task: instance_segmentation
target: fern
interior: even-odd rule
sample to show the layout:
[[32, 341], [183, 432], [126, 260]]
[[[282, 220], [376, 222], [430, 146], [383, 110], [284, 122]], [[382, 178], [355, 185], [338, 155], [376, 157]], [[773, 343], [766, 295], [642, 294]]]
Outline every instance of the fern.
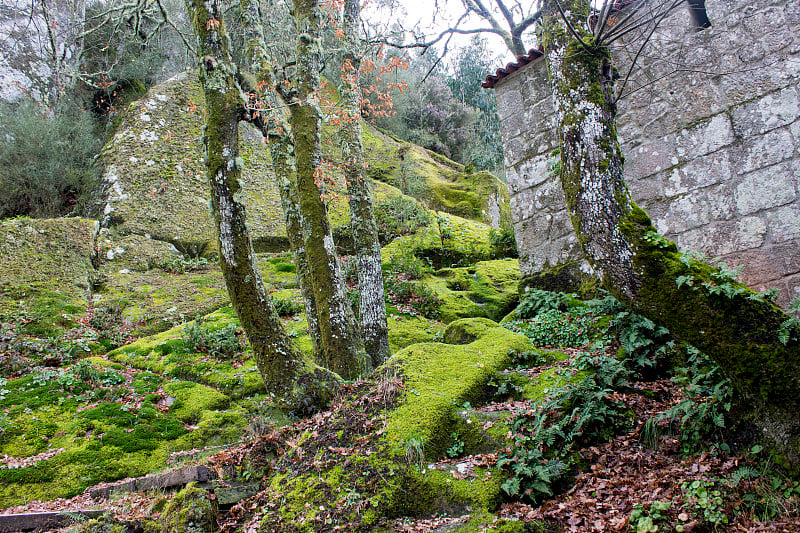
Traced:
[[603, 355], [595, 356], [583, 355], [573, 359], [573, 369], [595, 370], [580, 383], [571, 383], [556, 389], [551, 397], [533, 409], [519, 413], [512, 423], [512, 442], [510, 451], [500, 455], [497, 465], [510, 471], [510, 477], [501, 487], [510, 496], [534, 499], [553, 494], [553, 485], [565, 476], [574, 466], [574, 450], [589, 443], [610, 438], [618, 428], [626, 423], [623, 406], [612, 398], [610, 386], [627, 384], [627, 371], [616, 359]]

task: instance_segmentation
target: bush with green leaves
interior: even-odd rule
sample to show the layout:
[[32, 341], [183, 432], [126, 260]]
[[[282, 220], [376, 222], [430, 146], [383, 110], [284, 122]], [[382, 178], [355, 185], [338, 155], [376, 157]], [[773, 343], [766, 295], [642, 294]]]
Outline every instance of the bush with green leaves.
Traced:
[[414, 233], [420, 228], [430, 223], [431, 219], [430, 212], [418, 202], [411, 197], [398, 195], [376, 204], [373, 211], [381, 242], [387, 243], [398, 237]]
[[[590, 371], [588, 375], [578, 383], [570, 382], [554, 390], [548, 399], [538, 404], [534, 408], [518, 412], [512, 423], [512, 440], [510, 450], [499, 455], [497, 464], [511, 473], [501, 487], [509, 496], [525, 498], [534, 501], [544, 496], [552, 496], [554, 485], [567, 475], [576, 464], [575, 450], [592, 443], [609, 439], [620, 429], [628, 425], [628, 420], [624, 406], [612, 396], [613, 390], [625, 387], [628, 383], [629, 373], [615, 358], [602, 354], [594, 355], [586, 354], [572, 360], [574, 371]], [[569, 368], [563, 372], [573, 372]]]
[[5, 103], [0, 106], [0, 198], [0, 218], [19, 216], [56, 217], [70, 213], [87, 214], [92, 194], [97, 188], [99, 169], [94, 160], [102, 146], [102, 139], [96, 132], [97, 126], [91, 114], [73, 105], [66, 104], [50, 112], [31, 102], [23, 101], [15, 104]]
[[501, 229], [494, 229], [490, 230], [490, 243], [492, 247], [494, 257], [501, 258], [514, 258], [518, 257], [518, 253], [516, 240], [513, 228], [503, 228]]
[[428, 262], [412, 254], [395, 254], [383, 268], [385, 277], [401, 274], [411, 279], [421, 279], [427, 273], [431, 272], [432, 268]]
[[615, 332], [621, 348], [624, 352], [625, 359], [631, 368], [644, 374], [655, 370], [661, 367], [675, 346], [670, 333], [666, 328], [657, 325], [649, 319], [628, 311], [621, 311], [611, 318], [608, 326]]
[[681, 484], [684, 494], [686, 500], [692, 509], [695, 516], [711, 526], [715, 528], [723, 524], [728, 524], [728, 518], [725, 513], [723, 502], [722, 492], [714, 481], [708, 480], [697, 479], [690, 482], [688, 481]]
[[595, 316], [580, 308], [576, 308], [569, 312], [552, 309], [539, 313], [533, 318], [529, 320], [516, 320], [507, 322], [503, 325], [513, 331], [523, 334], [529, 338], [533, 345], [544, 347], [550, 346], [573, 347], [579, 347], [587, 345], [597, 334], [595, 326]]
[[384, 288], [387, 301], [397, 306], [401, 312], [412, 315], [421, 315], [428, 318], [437, 318], [440, 313], [439, 309], [442, 303], [433, 290], [417, 280], [413, 280], [402, 274], [388, 275], [384, 280]]
[[703, 353], [690, 346], [685, 346], [688, 357], [686, 365], [677, 369], [673, 380], [682, 386], [686, 398], [663, 413], [645, 423], [643, 438], [654, 443], [660, 433], [676, 434], [680, 437], [684, 450], [688, 452], [696, 450], [698, 445], [707, 444], [713, 440], [722, 440], [722, 432], [729, 424], [730, 412], [732, 408], [734, 392], [730, 379], [726, 378], [719, 367]]
[[279, 316], [293, 316], [303, 311], [303, 304], [291, 299], [284, 299], [272, 297], [272, 303], [275, 310]]
[[656, 501], [647, 506], [640, 504], [636, 504], [631, 512], [629, 519], [630, 530], [636, 533], [655, 533], [659, 531], [659, 522], [663, 522], [667, 520], [667, 512], [672, 506], [672, 501]]
[[521, 319], [533, 318], [541, 313], [553, 310], [557, 310], [566, 311], [568, 302], [573, 298], [561, 292], [553, 292], [529, 287], [515, 310], [515, 316]]
[[183, 257], [163, 262], [158, 265], [165, 272], [176, 274], [181, 274], [200, 270], [214, 263], [213, 262], [203, 257], [193, 258], [181, 258]]
[[184, 347], [187, 353], [205, 353], [216, 358], [226, 360], [234, 359], [241, 354], [245, 346], [243, 333], [237, 326], [231, 325], [221, 328], [205, 327], [200, 323], [190, 323], [185, 327], [183, 335]]

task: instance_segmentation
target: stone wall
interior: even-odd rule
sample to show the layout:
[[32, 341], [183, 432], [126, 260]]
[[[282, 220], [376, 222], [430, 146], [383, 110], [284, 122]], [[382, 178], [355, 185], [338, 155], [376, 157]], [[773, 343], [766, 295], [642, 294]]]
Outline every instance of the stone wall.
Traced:
[[[706, 0], [706, 8], [713, 27], [695, 32], [685, 8], [672, 14], [644, 50], [640, 67], [632, 76], [619, 107], [618, 126], [625, 159], [625, 176], [635, 201], [649, 213], [659, 230], [685, 250], [692, 250], [733, 265], [744, 265], [742, 280], [758, 289], [779, 288], [779, 301], [783, 303], [800, 294], [800, 76], [800, 3], [774, 0]], [[495, 85], [502, 122], [506, 169], [523, 274], [539, 273], [570, 261], [583, 261], [569, 220], [558, 180], [548, 170], [548, 160], [557, 144], [551, 98], [547, 90], [546, 66], [539, 59], [500, 79]], [[615, 54], [615, 62], [624, 79], [636, 47], [633, 43]]]

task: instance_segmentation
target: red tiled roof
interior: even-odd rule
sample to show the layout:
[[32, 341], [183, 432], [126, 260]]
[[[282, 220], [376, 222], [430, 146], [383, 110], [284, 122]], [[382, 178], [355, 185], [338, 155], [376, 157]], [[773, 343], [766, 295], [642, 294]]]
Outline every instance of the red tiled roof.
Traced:
[[516, 62], [508, 63], [505, 68], [501, 68], [497, 69], [496, 73], [488, 75], [486, 79], [480, 84], [485, 88], [494, 88], [496, 83], [502, 79], [526, 65], [537, 60], [543, 56], [543, 54], [540, 50], [534, 49], [530, 49], [526, 55], [518, 56]]

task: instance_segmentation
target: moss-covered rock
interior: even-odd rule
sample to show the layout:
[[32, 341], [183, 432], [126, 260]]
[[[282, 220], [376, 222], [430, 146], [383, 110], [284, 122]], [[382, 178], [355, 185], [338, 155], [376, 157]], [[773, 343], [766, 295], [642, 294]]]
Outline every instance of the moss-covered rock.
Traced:
[[382, 263], [387, 264], [396, 256], [414, 256], [425, 259], [436, 268], [448, 267], [474, 263], [478, 261], [490, 259], [494, 256], [495, 251], [491, 243], [490, 234], [491, 228], [482, 223], [441, 212], [433, 213], [430, 223], [422, 227], [413, 234], [398, 238], [382, 249]]
[[192, 327], [202, 328], [208, 331], [218, 331], [231, 326], [238, 327], [239, 323], [231, 307], [225, 307], [210, 314], [197, 321], [179, 325], [168, 330], [139, 340], [110, 352], [107, 356], [110, 360], [166, 376], [197, 382], [220, 390], [230, 397], [236, 399], [262, 392], [264, 386], [250, 352], [245, 350], [235, 359], [226, 359], [202, 353], [193, 353], [188, 349], [185, 340], [188, 334], [187, 328]]
[[[382, 377], [375, 383], [362, 382], [310, 431], [300, 434], [293, 440], [292, 450], [278, 460], [265, 497], [271, 494], [280, 505], [266, 505], [261, 531], [331, 531], [334, 526], [347, 531], [370, 531], [387, 518], [445, 511], [462, 511], [468, 507], [475, 509], [495, 509], [499, 501], [501, 479], [481, 473], [480, 480], [453, 481], [447, 473], [427, 470], [427, 464], [442, 456], [457, 431], [467, 450], [480, 435], [459, 413], [465, 402], [476, 402], [483, 396], [486, 381], [510, 362], [509, 350], [524, 350], [530, 347], [527, 339], [487, 320], [465, 321], [459, 327], [476, 332], [477, 338], [468, 344], [458, 345], [435, 343], [414, 344], [394, 355], [379, 372]], [[313, 461], [296, 459], [314, 457]]]
[[76, 219], [13, 219], [0, 222], [0, 319], [22, 322], [22, 332], [41, 337], [55, 336], [65, 329], [73, 326], [86, 307], [88, 292], [96, 277], [92, 262], [96, 221]]
[[431, 209], [482, 222], [493, 228], [511, 228], [511, 216], [508, 190], [505, 184], [488, 172], [467, 173], [462, 165], [413, 144], [407, 143], [369, 127], [364, 127], [363, 137], [369, 177], [387, 183], [420, 200]]
[[[395, 450], [404, 450], [412, 439], [419, 441], [427, 459], [434, 459], [440, 456], [449, 444], [447, 439], [461, 420], [456, 411], [466, 402], [475, 403], [482, 397], [484, 385], [494, 373], [505, 368], [510, 361], [509, 350], [523, 351], [530, 348], [528, 340], [522, 336], [484, 319], [464, 319], [449, 327], [452, 337], [462, 339], [475, 336], [473, 341], [466, 344], [423, 343], [410, 346], [396, 354], [390, 362], [402, 371], [407, 391], [405, 401], [389, 415], [387, 430], [387, 440]], [[455, 334], [461, 330], [465, 335]]]
[[189, 483], [186, 487], [173, 497], [166, 506], [160, 520], [163, 533], [210, 533], [219, 530], [216, 520], [219, 511], [215, 499], [205, 490], [199, 487], [194, 483]]
[[[153, 88], [140, 100], [129, 105], [117, 133], [101, 152], [104, 165], [103, 189], [99, 197], [102, 225], [107, 231], [102, 240], [102, 260], [119, 262], [121, 268], [140, 269], [171, 253], [171, 248], [146, 242], [141, 239], [171, 244], [182, 254], [193, 256], [215, 253], [215, 234], [208, 208], [209, 195], [202, 147], [204, 99], [196, 74], [183, 73]], [[496, 227], [508, 227], [510, 223], [508, 194], [504, 184], [488, 173], [466, 174], [457, 171], [458, 164], [437, 159], [423, 149], [409, 145], [406, 155], [412, 170], [427, 185], [409, 194], [438, 209], [481, 221]], [[244, 168], [242, 183], [250, 233], [255, 249], [262, 252], [288, 249], [279, 195], [272, 173], [269, 151], [258, 134], [247, 126], [242, 126], [241, 152]], [[371, 177], [379, 178], [371, 184], [374, 202], [400, 193], [395, 175], [401, 172], [400, 143], [366, 125], [363, 129]], [[347, 197], [334, 191], [327, 207], [338, 245], [346, 252], [351, 251]], [[131, 234], [140, 238], [132, 241]]]
[[518, 286], [520, 279], [519, 263], [516, 259], [481, 261], [470, 267], [448, 268], [437, 271], [433, 274], [425, 277], [422, 281], [442, 302], [439, 308], [440, 318], [445, 324], [461, 318], [474, 317], [485, 317], [498, 322], [515, 308], [518, 302]]
[[145, 272], [166, 263], [184, 258], [183, 254], [173, 245], [167, 242], [152, 239], [148, 234], [142, 235], [132, 234], [120, 236], [107, 228], [102, 228], [97, 234], [97, 254], [105, 262], [113, 262], [113, 270], [117, 271], [126, 269], [134, 271]]
[[[102, 226], [113, 230], [110, 236], [138, 235], [173, 244], [182, 253], [195, 256], [211, 251], [215, 236], [208, 206], [209, 193], [205, 173], [202, 139], [204, 100], [196, 75], [183, 73], [152, 89], [140, 100], [129, 106], [117, 133], [102, 151], [102, 160], [105, 165], [102, 200]], [[264, 149], [258, 135], [244, 135], [241, 152], [245, 165], [244, 192], [248, 209], [248, 222], [256, 248], [268, 249], [275, 245], [286, 247], [279, 196], [270, 174], [269, 152]]]

